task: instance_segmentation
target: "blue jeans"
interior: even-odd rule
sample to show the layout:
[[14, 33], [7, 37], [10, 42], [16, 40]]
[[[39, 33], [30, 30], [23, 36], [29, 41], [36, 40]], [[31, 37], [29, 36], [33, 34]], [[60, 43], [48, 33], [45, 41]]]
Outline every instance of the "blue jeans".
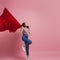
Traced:
[[29, 38], [28, 40], [28, 35], [27, 34], [23, 34], [22, 39], [25, 43], [26, 47], [26, 54], [28, 57], [29, 53], [29, 46], [32, 42]]

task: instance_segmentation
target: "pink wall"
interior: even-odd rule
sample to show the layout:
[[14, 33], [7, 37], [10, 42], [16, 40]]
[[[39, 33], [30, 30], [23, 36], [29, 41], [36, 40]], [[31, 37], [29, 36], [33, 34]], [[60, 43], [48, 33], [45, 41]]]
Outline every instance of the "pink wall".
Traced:
[[[5, 8], [5, 7], [9, 9], [9, 10], [13, 15], [14, 16], [15, 16], [17, 20], [21, 23], [24, 21], [28, 23], [26, 24], [29, 24], [31, 29], [31, 36], [32, 34], [31, 38], [33, 42], [33, 44], [31, 46], [31, 50], [34, 51], [38, 51], [36, 50], [41, 51], [60, 51], [60, 10], [59, 6], [60, 8], [60, 3], [56, 3], [59, 2], [60, 2], [60, 1], [56, 0], [28, 0], [30, 1], [26, 0], [1, 0], [1, 4], [3, 5], [0, 5], [1, 6], [0, 10], [0, 14], [2, 9], [3, 9], [2, 6]], [[11, 36], [14, 36], [15, 32], [14, 34], [12, 33], [13, 34], [8, 33], [6, 34], [7, 31], [2, 33], [0, 31], [0, 39], [3, 40], [8, 40], [8, 38], [13, 40], [13, 39], [17, 38], [15, 39], [19, 38], [20, 40], [20, 37], [15, 37], [17, 36], [13, 37]], [[19, 36], [19, 33], [16, 34]], [[9, 35], [8, 37], [6, 36]], [[17, 32], [19, 32], [18, 30]], [[2, 35], [2, 39], [1, 37]], [[4, 37], [6, 38], [3, 38]]]

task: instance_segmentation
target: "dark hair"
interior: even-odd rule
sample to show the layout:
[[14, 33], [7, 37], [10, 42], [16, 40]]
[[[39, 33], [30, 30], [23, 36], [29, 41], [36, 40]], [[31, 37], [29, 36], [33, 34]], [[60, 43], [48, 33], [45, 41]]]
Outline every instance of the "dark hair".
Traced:
[[29, 26], [27, 26], [25, 27], [29, 29]]
[[22, 26], [28, 28], [29, 30], [29, 26], [26, 26], [26, 23], [24, 22], [23, 21]]
[[23, 22], [22, 25], [24, 27], [26, 27], [25, 22]]

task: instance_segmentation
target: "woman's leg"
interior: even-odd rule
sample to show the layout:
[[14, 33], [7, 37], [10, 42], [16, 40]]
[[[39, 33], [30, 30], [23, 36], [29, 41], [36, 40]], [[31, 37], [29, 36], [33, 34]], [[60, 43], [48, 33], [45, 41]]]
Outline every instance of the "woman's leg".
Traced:
[[30, 44], [32, 43], [32, 41], [24, 36], [22, 36], [22, 40], [27, 43]]
[[26, 47], [26, 51], [27, 59], [29, 60], [29, 45], [26, 43], [25, 42]]
[[22, 46], [22, 49], [25, 53], [26, 49], [25, 42]]

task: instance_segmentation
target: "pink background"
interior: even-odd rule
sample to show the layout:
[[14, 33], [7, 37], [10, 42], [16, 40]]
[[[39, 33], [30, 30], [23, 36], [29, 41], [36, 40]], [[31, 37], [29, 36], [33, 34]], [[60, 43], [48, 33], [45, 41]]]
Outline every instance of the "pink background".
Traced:
[[[36, 54], [43, 51], [49, 51], [53, 52], [51, 51], [55, 52], [53, 51], [58, 52], [60, 52], [60, 1], [58, 0], [0, 0], [0, 15], [1, 15], [4, 8], [6, 7], [13, 15], [20, 23], [25, 22], [30, 26], [31, 34], [31, 39], [33, 42], [33, 43], [30, 47], [32, 48], [30, 49], [32, 53], [31, 54], [34, 52], [34, 55], [36, 52]], [[20, 48], [15, 47], [20, 45], [19, 44], [21, 45], [21, 41], [20, 37], [21, 38], [19, 33], [19, 29], [14, 33], [9, 33], [8, 31], [2, 32], [0, 32], [0, 45], [1, 43], [0, 47], [1, 51], [3, 49], [3, 52], [4, 50], [5, 49], [7, 52], [7, 50], [10, 51], [10, 52], [16, 50], [20, 51]], [[2, 47], [4, 47], [4, 49], [3, 48], [2, 49], [1, 46], [2, 44]], [[9, 47], [9, 50], [8, 49]]]

